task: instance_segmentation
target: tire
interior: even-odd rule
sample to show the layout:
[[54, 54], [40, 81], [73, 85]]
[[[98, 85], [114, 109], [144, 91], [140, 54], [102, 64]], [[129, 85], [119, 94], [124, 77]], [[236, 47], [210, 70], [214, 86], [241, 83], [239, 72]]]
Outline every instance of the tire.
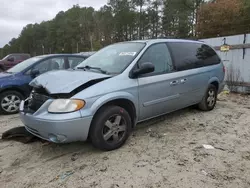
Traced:
[[[0, 94], [0, 114], [11, 115], [9, 114], [14, 114], [18, 113], [19, 109], [19, 107], [21, 100], [25, 99], [24, 98], [22, 94], [16, 91], [14, 91], [10, 90], [12, 91], [8, 91], [1, 93]], [[8, 108], [11, 104], [12, 107], [10, 109], [9, 111]], [[7, 99], [12, 102], [10, 102], [8, 103]]]
[[213, 110], [216, 104], [217, 100], [217, 89], [214, 85], [210, 84], [205, 94], [205, 95], [202, 100], [198, 105], [198, 108], [203, 111], [209, 111]]
[[0, 72], [4, 72], [4, 69], [0, 67]]
[[132, 126], [132, 123], [131, 118], [129, 114], [124, 108], [117, 106], [104, 106], [99, 110], [95, 116], [91, 125], [90, 132], [90, 139], [92, 143], [93, 146], [101, 150], [108, 151], [114, 150], [120, 148], [126, 141], [130, 134]]

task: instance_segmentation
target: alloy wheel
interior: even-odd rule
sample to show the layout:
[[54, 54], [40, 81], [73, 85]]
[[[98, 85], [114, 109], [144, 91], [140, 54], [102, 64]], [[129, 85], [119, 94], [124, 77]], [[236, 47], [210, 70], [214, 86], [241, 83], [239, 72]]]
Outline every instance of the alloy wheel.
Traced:
[[127, 128], [126, 122], [124, 118], [120, 115], [113, 115], [106, 121], [103, 130], [103, 137], [106, 142], [113, 144], [119, 143], [123, 138], [125, 135]]
[[215, 91], [211, 89], [208, 91], [208, 95], [207, 102], [208, 106], [211, 107], [215, 104], [216, 99], [215, 92]]
[[4, 97], [1, 102], [1, 106], [3, 110], [9, 113], [11, 113], [16, 112], [19, 108], [19, 106], [21, 102], [20, 96], [19, 98], [17, 95], [8, 95]]

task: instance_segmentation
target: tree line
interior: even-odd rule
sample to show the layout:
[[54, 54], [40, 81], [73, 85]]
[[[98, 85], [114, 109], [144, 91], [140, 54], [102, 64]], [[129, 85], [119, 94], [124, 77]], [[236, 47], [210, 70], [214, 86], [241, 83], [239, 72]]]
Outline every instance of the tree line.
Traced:
[[193, 39], [213, 37], [237, 34], [250, 33], [250, 0], [154, 0], [109, 0], [107, 4], [97, 10], [91, 7], [82, 7], [75, 5], [67, 11], [62, 11], [57, 14], [54, 19], [37, 24], [29, 24], [23, 28], [18, 38], [11, 39], [0, 51], [0, 56], [4, 56], [10, 53], [20, 52], [35, 55], [54, 53], [73, 53], [85, 51], [95, 51], [109, 44], [122, 41], [143, 39], [166, 38], [176, 38]]

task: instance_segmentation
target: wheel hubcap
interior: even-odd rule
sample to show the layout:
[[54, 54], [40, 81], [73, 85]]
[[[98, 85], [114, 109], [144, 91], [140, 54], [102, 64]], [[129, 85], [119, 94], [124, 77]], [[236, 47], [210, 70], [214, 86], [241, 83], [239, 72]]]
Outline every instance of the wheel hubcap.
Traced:
[[103, 130], [103, 136], [104, 140], [110, 143], [114, 144], [119, 142], [124, 138], [125, 134], [127, 128], [125, 119], [120, 115], [113, 115], [106, 121]]
[[216, 98], [215, 95], [215, 91], [213, 90], [209, 90], [208, 94], [207, 103], [209, 107], [212, 107], [215, 103]]
[[7, 96], [6, 96], [2, 99], [1, 104], [2, 109], [6, 111], [7, 112], [11, 113], [12, 112], [16, 112], [18, 109], [21, 102], [20, 98], [18, 96], [14, 95], [9, 95]]

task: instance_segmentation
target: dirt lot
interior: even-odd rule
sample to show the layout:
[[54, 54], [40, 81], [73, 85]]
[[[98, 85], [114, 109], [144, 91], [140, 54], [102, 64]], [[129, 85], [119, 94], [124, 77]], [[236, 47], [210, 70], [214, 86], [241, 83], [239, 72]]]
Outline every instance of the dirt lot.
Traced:
[[[58, 145], [54, 144], [44, 145], [40, 142], [28, 144], [24, 144], [14, 141], [0, 142], [0, 187], [18, 188], [27, 187], [102, 187], [106, 188], [127, 187], [135, 188], [140, 187], [175, 187], [196, 188], [205, 187], [210, 188], [214, 187], [237, 188], [241, 187], [250, 188], [250, 96], [230, 95], [222, 95], [214, 111], [204, 113], [192, 108], [183, 110], [140, 124], [136, 129], [124, 147], [118, 150], [110, 152], [101, 152], [95, 149], [88, 143], [76, 143], [64, 145]], [[17, 115], [13, 116], [0, 116], [0, 134], [10, 128], [22, 125]], [[202, 144], [210, 144], [216, 148], [210, 150], [203, 148]]]

